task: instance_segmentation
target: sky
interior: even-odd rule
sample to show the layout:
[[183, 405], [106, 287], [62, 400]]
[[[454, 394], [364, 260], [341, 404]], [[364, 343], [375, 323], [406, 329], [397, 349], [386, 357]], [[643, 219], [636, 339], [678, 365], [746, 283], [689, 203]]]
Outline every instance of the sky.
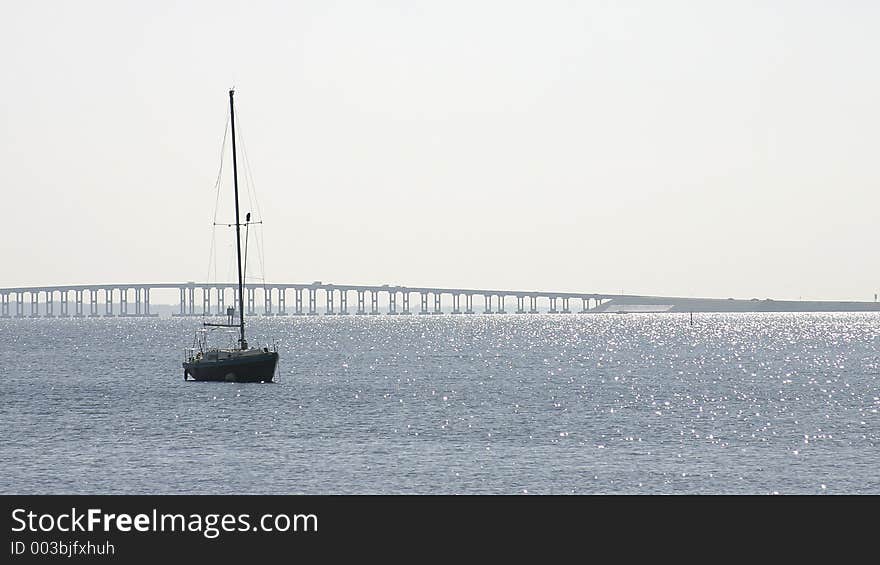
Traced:
[[880, 159], [879, 3], [864, 1], [442, 1], [133, 2], [7, 2], [0, 25], [0, 179], [0, 286], [233, 280], [231, 232], [212, 223], [233, 220], [228, 144], [219, 190], [216, 183], [228, 113], [228, 88], [236, 88], [237, 125], [246, 158], [243, 208], [265, 223], [253, 227], [261, 246], [248, 265], [252, 277], [287, 283], [312, 282], [750, 298], [872, 300], [880, 288]]

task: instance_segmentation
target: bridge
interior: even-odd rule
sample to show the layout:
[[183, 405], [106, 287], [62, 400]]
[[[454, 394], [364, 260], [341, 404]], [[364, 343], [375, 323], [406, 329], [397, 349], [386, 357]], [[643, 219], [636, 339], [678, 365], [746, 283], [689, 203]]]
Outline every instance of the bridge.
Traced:
[[[318, 315], [321, 307], [324, 315], [377, 315], [382, 313], [379, 306], [380, 294], [384, 299], [385, 315], [438, 315], [444, 313], [443, 297], [449, 314], [505, 314], [515, 298], [516, 306], [510, 311], [517, 314], [538, 313], [538, 299], [546, 301], [549, 313], [585, 313], [618, 295], [587, 293], [392, 286], [327, 284], [317, 281], [310, 284], [277, 284], [249, 283], [245, 285], [246, 315], [256, 316], [259, 295], [263, 316]], [[177, 289], [180, 298], [179, 309], [173, 316], [208, 316], [225, 314], [227, 297], [231, 297], [234, 309], [239, 307], [237, 285], [233, 283], [154, 283], [71, 285], [0, 288], [0, 318], [55, 317], [56, 294], [59, 308], [58, 317], [157, 317], [150, 310], [150, 292], [159, 289]], [[418, 295], [417, 311], [410, 306], [412, 295]], [[571, 310], [571, 300], [580, 301], [580, 310]], [[356, 300], [349, 311], [349, 296], [355, 296]], [[293, 298], [292, 310], [288, 311], [288, 296]], [[73, 294], [73, 312], [69, 309]], [[324, 300], [319, 307], [319, 296]]]

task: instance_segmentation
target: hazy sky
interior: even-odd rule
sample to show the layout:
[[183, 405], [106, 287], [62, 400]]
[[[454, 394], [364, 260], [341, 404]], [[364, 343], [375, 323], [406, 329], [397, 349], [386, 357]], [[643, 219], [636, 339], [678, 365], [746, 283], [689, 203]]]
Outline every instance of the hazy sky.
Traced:
[[[424, 285], [664, 294], [680, 296], [869, 299], [880, 290], [880, 72], [880, 3], [865, 1], [647, 1], [137, 2], [6, 2], [0, 24], [2, 59], [0, 285], [203, 280], [208, 273], [217, 170], [228, 109], [227, 89], [235, 85], [239, 122], [262, 213], [266, 276], [270, 281]], [[231, 237], [218, 233], [220, 279], [228, 266]], [[228, 167], [221, 190], [232, 190]], [[220, 219], [233, 217], [227, 205]]]

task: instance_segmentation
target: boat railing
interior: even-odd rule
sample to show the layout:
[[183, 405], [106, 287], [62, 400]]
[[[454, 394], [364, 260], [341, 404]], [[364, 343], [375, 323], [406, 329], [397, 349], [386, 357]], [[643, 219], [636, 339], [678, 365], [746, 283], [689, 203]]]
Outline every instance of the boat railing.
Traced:
[[187, 348], [183, 350], [183, 354], [184, 362], [191, 362], [197, 358], [197, 348]]

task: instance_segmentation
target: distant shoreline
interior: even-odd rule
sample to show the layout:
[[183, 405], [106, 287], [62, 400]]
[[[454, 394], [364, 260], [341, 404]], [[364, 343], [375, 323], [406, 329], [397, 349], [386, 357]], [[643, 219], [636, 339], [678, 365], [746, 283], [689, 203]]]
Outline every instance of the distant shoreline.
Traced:
[[693, 298], [646, 296], [624, 296], [614, 298], [589, 311], [591, 312], [628, 313], [665, 312], [703, 312], [708, 313], [725, 312], [880, 312], [880, 302], [838, 301], [804, 301], [761, 299], [731, 299]]

